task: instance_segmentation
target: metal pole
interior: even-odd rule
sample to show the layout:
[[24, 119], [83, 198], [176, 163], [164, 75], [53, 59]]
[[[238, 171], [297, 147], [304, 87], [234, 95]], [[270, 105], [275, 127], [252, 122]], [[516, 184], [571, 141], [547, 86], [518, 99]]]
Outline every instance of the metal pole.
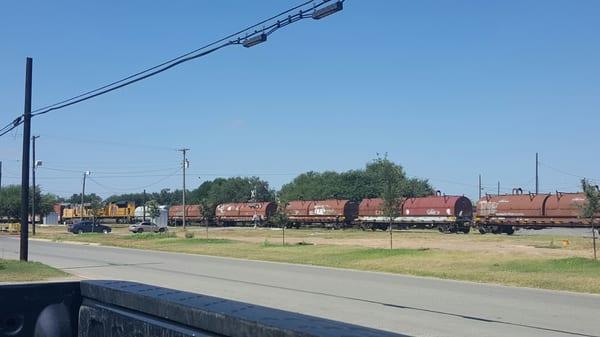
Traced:
[[183, 148], [183, 149], [178, 150], [182, 152], [183, 156], [183, 181], [182, 202], [183, 209], [182, 222], [182, 228], [185, 229], [186, 227], [186, 206], [185, 202], [186, 190], [186, 167], [187, 165], [186, 154], [189, 149], [187, 148]]
[[143, 194], [144, 198], [143, 196], [143, 220], [145, 223], [146, 219], [146, 191], [144, 188]]
[[35, 146], [36, 142], [35, 140], [40, 137], [38, 136], [32, 136], [32, 187], [33, 191], [32, 204], [32, 235], [35, 236], [36, 234], [36, 214], [35, 210], [36, 200], [36, 179], [35, 181], [36, 173], [36, 151]]
[[22, 170], [21, 193], [21, 217], [20, 221], [21, 225], [20, 242], [20, 261], [28, 261], [28, 226], [29, 204], [29, 171], [31, 116], [32, 77], [32, 58], [27, 57], [26, 62], [25, 96], [24, 111], [22, 158]]
[[80, 215], [82, 222], [84, 218], [84, 202], [85, 188], [87, 172], [84, 172], [83, 177], [82, 193], [81, 198], [81, 213]]
[[478, 179], [479, 177], [478, 191], [479, 199], [481, 199], [482, 186], [481, 185], [481, 174], [479, 174]]
[[535, 190], [536, 194], [540, 193], [539, 192], [539, 174], [538, 176], [539, 167], [538, 154], [536, 151], [536, 156], [535, 179], [535, 185], [536, 183]]

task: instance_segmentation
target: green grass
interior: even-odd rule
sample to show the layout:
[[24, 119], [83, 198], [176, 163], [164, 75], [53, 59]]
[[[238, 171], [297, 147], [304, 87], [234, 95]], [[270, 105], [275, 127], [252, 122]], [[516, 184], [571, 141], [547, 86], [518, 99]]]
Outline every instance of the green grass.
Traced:
[[38, 281], [45, 280], [51, 278], [66, 277], [68, 274], [59, 270], [50, 267], [38, 262], [23, 262], [15, 260], [8, 260], [0, 259], [0, 282]]
[[[81, 235], [61, 234], [52, 237], [59, 240], [91, 242], [112, 246], [209, 255], [270, 261], [385, 272], [508, 285], [583, 292], [600, 293], [600, 263], [587, 258], [575, 257], [560, 257], [550, 254], [541, 254], [525, 255], [517, 253], [509, 254], [499, 254], [496, 250], [472, 251], [426, 248], [399, 248], [393, 250], [352, 245], [314, 244], [298, 244], [297, 240], [283, 246], [279, 235], [271, 235], [273, 231], [261, 231], [264, 240], [260, 242], [250, 242], [240, 241], [230, 238], [200, 238], [197, 232], [194, 238], [185, 238], [181, 235], [145, 233], [135, 235], [131, 234], [91, 234]], [[462, 236], [444, 236], [433, 233], [421, 233], [417, 232], [404, 236], [397, 235], [398, 243], [410, 240], [410, 236], [457, 241], [461, 245], [467, 245], [471, 242], [491, 241], [496, 242], [515, 242], [522, 246], [541, 245], [560, 241], [544, 238], [493, 236], [486, 238], [474, 235]], [[587, 249], [588, 242], [573, 238], [569, 247], [560, 249], [571, 250], [576, 249]], [[332, 232], [321, 232], [336, 239], [336, 233], [343, 237], [354, 236], [362, 232]], [[299, 231], [302, 240], [310, 241], [309, 231]], [[210, 233], [217, 236], [222, 233]]]
[[168, 232], [166, 233], [140, 233], [124, 236], [125, 239], [134, 240], [152, 240], [168, 238], [172, 238], [176, 237], [176, 233], [172, 232]]
[[600, 262], [589, 259], [577, 257], [570, 258], [547, 260], [519, 261], [515, 261], [503, 264], [498, 266], [499, 268], [510, 272], [527, 273], [552, 273], [569, 274], [583, 276], [600, 277]]

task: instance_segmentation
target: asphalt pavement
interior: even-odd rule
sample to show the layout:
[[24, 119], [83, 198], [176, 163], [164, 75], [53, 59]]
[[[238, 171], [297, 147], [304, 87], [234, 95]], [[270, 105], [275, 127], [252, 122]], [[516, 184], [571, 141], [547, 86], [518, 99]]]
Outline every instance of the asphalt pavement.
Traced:
[[[84, 278], [95, 279], [118, 279], [134, 281], [199, 293], [292, 311], [415, 336], [600, 336], [600, 296], [565, 292], [509, 287], [381, 273], [356, 271], [319, 267], [164, 252], [38, 241], [30, 241], [30, 260], [39, 261]], [[18, 237], [0, 237], [0, 252], [4, 258], [18, 258]]]

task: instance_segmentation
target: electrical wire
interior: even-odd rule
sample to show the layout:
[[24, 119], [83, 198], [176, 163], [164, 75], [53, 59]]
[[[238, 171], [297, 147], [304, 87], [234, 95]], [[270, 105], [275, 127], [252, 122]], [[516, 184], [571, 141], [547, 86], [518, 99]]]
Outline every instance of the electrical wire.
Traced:
[[128, 191], [144, 189], [152, 186], [162, 182], [177, 175], [181, 170], [179, 167], [178, 169], [172, 172], [172, 174], [164, 176], [160, 179], [156, 181], [146, 185], [138, 187], [128, 188], [117, 188], [108, 186], [95, 180], [95, 178], [99, 178], [97, 177], [93, 178], [90, 176], [87, 177], [89, 180], [102, 187], [113, 191], [115, 190]]
[[[42, 111], [88, 95], [110, 87], [141, 75], [159, 68], [194, 54], [200, 51], [232, 38], [275, 19], [305, 6], [314, 1], [310, 0], [287, 10], [281, 12], [268, 18], [263, 20], [260, 22], [247, 27], [218, 40], [171, 59], [123, 78], [100, 87], [61, 101], [53, 104], [42, 107], [32, 111], [34, 113]], [[323, 2], [324, 3], [332, 0], [328, 0]]]
[[[280, 28], [299, 20], [312, 17], [312, 14], [306, 15], [307, 11], [300, 10], [297, 14], [287, 16], [287, 20], [277, 20], [277, 22], [267, 27], [263, 27], [260, 31], [255, 29], [251, 34], [247, 32], [268, 22], [306, 6], [314, 1], [310, 0], [279, 13], [239, 31], [187, 53], [162, 63], [100, 87], [50, 105], [33, 110], [31, 116], [33, 117], [41, 115], [79, 103], [113, 91], [124, 87], [158, 74], [174, 67], [182, 63], [187, 62], [214, 52], [229, 45], [240, 44], [248, 38], [261, 34], [270, 34]], [[12, 126], [8, 124], [0, 130], [0, 137], [9, 132], [21, 124], [23, 115], [21, 115], [12, 122]], [[312, 6], [313, 14], [320, 7], [333, 0], [321, 0], [320, 3]], [[219, 46], [197, 53], [200, 51], [216, 45]], [[226, 41], [237, 36], [237, 39]], [[246, 33], [243, 39], [240, 35]]]

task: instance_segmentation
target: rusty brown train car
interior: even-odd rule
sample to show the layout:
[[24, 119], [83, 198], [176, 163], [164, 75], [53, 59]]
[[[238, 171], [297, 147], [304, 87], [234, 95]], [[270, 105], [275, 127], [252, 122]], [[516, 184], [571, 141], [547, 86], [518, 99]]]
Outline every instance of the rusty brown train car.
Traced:
[[[185, 213], [186, 223], [199, 223], [204, 220], [204, 216], [202, 206], [198, 204], [194, 204], [190, 205], [185, 205]], [[176, 205], [170, 207], [168, 213], [168, 223], [175, 226], [182, 225], [183, 221], [184, 209], [182, 205]]]
[[398, 216], [391, 218], [384, 216], [383, 207], [383, 200], [379, 198], [369, 199], [363, 199], [359, 206], [357, 221], [361, 228], [366, 229], [386, 229], [390, 222], [394, 225], [404, 228], [438, 228], [441, 232], [452, 233], [461, 232], [468, 233], [470, 229], [470, 223], [472, 219], [472, 204], [470, 200], [463, 196], [447, 196], [439, 194], [435, 196], [410, 198], [401, 200], [398, 205]]
[[286, 206], [286, 211], [290, 225], [295, 227], [317, 225], [321, 225], [334, 228], [341, 228], [351, 226], [358, 213], [358, 207], [357, 203], [347, 200], [328, 199], [330, 200], [302, 200], [290, 201]]
[[270, 218], [277, 211], [277, 204], [273, 202], [248, 202], [246, 203], [226, 203], [218, 205], [215, 210], [215, 218], [217, 225], [250, 225], [263, 226], [267, 224]]
[[587, 199], [583, 193], [570, 193], [558, 192], [554, 194], [525, 194], [519, 189], [514, 189], [513, 194], [490, 196], [484, 196], [477, 204], [477, 211], [474, 220], [474, 224], [482, 234], [487, 233], [505, 233], [510, 234], [514, 233], [515, 228], [540, 229], [552, 227], [591, 227], [589, 219], [582, 218], [581, 209]]

